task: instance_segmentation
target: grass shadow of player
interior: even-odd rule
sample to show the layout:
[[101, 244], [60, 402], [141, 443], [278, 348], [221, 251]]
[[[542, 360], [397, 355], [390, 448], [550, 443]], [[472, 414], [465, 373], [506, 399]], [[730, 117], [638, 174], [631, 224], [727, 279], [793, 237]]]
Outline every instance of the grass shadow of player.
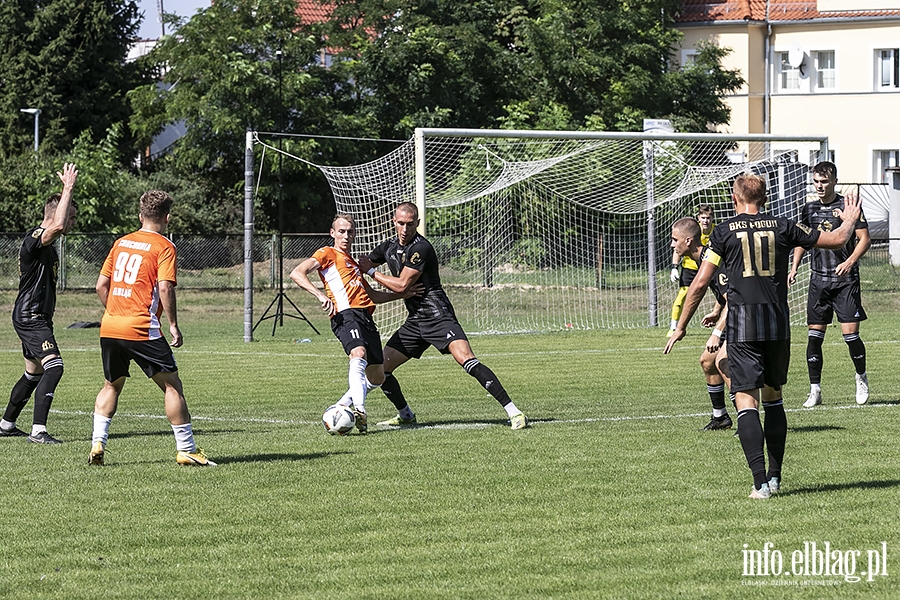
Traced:
[[214, 460], [220, 465], [226, 464], [249, 463], [255, 463], [262, 462], [266, 463], [281, 462], [304, 462], [329, 458], [334, 456], [355, 454], [354, 452], [343, 450], [340, 451], [326, 452], [298, 453], [274, 453], [252, 454], [238, 456], [216, 457]]
[[789, 427], [788, 431], [792, 433], [812, 433], [828, 431], [838, 431], [845, 430], [845, 427], [834, 425], [807, 425], [809, 426]]
[[874, 480], [872, 481], [862, 481], [828, 484], [821, 484], [799, 487], [793, 487], [779, 492], [777, 496], [786, 496], [803, 494], [824, 493], [828, 493], [836, 491], [853, 490], [878, 489], [885, 489], [894, 488], [900, 486], [900, 480]]

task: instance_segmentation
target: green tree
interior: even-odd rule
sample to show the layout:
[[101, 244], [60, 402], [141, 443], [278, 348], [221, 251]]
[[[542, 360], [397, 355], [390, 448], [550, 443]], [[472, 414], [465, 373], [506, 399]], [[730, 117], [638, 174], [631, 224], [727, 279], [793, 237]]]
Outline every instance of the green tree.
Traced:
[[[138, 65], [126, 61], [129, 44], [136, 35], [139, 22], [137, 5], [134, 0], [4, 0], [0, 5], [0, 89], [0, 156], [10, 156], [30, 148], [33, 140], [32, 116], [20, 113], [20, 108], [40, 108], [41, 150], [50, 153], [70, 150], [72, 142], [86, 130], [93, 141], [99, 141], [114, 123], [126, 123], [130, 115], [125, 93], [144, 79]], [[120, 150], [126, 150], [130, 140], [120, 136]]]
[[641, 130], [643, 118], [671, 118], [684, 131], [702, 131], [728, 121], [728, 110], [721, 98], [743, 83], [737, 72], [723, 70], [719, 62], [726, 51], [711, 46], [704, 48], [695, 67], [683, 70], [672, 63], [672, 50], [681, 37], [672, 20], [681, 6], [680, 0], [543, 0], [539, 2], [504, 0], [462, 3], [451, 0], [353, 0], [339, 5], [331, 33], [351, 66], [363, 109], [381, 127], [381, 135], [408, 136], [414, 127], [429, 126], [464, 127], [503, 127], [612, 130]]
[[[186, 22], [174, 20], [177, 34], [163, 38], [144, 62], [160, 74], [161, 83], [142, 86], [129, 95], [136, 114], [130, 125], [136, 136], [146, 144], [168, 124], [183, 122], [188, 133], [173, 146], [169, 160], [176, 172], [202, 180], [210, 203], [221, 206], [221, 213], [238, 217], [227, 228], [239, 228], [243, 194], [244, 145], [247, 128], [262, 132], [357, 136], [367, 128], [357, 120], [352, 91], [340, 74], [316, 63], [325, 42], [312, 31], [303, 28], [296, 13], [296, 0], [219, 0]], [[284, 202], [286, 231], [322, 230], [329, 223], [333, 205], [324, 177], [313, 167], [291, 159], [276, 160], [269, 151], [259, 191], [260, 206], [264, 211], [256, 225], [277, 227], [279, 198]], [[302, 138], [282, 138], [277, 142], [269, 135], [265, 140], [291, 154], [318, 163], [354, 163], [366, 146], [348, 141], [329, 143]]]

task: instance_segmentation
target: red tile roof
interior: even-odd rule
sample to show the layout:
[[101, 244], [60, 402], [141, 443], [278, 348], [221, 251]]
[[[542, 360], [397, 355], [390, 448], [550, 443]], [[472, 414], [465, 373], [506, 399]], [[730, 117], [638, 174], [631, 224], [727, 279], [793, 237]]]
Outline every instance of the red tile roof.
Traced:
[[327, 22], [330, 18], [335, 6], [332, 2], [321, 2], [317, 0], [299, 0], [298, 5], [297, 14], [301, 17], [301, 22], [305, 25]]
[[[755, 21], [766, 21], [766, 0], [683, 0], [683, 9], [676, 21], [680, 23], [732, 21], [750, 20]], [[841, 11], [819, 11], [815, 0], [769, 0], [769, 22], [800, 22], [813, 19], [879, 17], [900, 17], [900, 10], [863, 10]]]

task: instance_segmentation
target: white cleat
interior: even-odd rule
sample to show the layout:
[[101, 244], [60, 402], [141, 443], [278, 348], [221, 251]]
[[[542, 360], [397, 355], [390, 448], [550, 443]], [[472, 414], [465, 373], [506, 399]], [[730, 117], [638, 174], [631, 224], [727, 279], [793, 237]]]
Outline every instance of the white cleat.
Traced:
[[867, 403], [869, 394], [867, 374], [855, 374], [856, 384], [856, 403], [859, 405], [863, 405]]
[[811, 391], [807, 399], [802, 406], [805, 408], [811, 408], [818, 405], [822, 404], [821, 389], [816, 391]]

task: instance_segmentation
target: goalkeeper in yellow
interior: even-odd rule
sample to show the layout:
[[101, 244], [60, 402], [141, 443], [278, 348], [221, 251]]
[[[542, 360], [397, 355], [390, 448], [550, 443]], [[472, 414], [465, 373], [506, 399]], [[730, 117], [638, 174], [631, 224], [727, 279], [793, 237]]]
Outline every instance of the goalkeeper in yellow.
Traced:
[[[667, 337], [672, 335], [681, 315], [688, 289], [698, 271], [699, 267], [693, 258], [687, 254], [682, 257], [677, 251], [673, 251], [671, 266], [671, 282], [679, 284], [679, 289], [672, 306], [670, 327]], [[700, 245], [706, 247], [709, 242], [709, 238], [715, 224], [713, 220], [713, 208], [707, 204], [701, 204], [698, 208], [698, 213], [696, 218], [700, 225], [701, 232], [700, 239]]]

